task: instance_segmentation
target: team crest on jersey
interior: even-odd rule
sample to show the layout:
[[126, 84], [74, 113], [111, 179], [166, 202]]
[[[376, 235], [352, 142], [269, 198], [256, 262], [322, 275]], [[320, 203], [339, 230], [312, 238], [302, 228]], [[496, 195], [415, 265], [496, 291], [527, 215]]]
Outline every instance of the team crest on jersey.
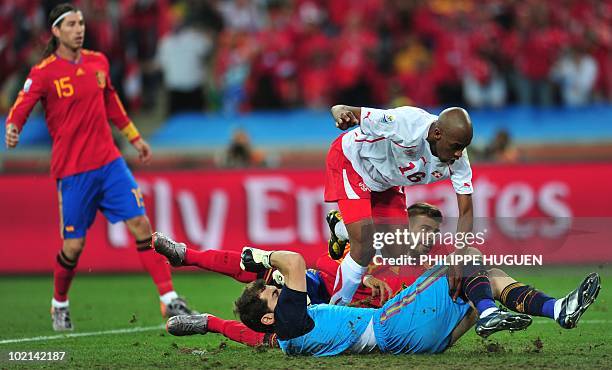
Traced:
[[30, 89], [32, 84], [32, 81], [29, 77], [25, 82], [23, 87], [23, 91], [26, 93], [28, 93]]
[[383, 123], [392, 123], [394, 120], [396, 118], [392, 115], [388, 114], [384, 114], [382, 120]]
[[431, 173], [432, 176], [438, 179], [442, 177], [443, 175], [442, 173], [436, 170]]
[[358, 184], [360, 188], [363, 192], [369, 192], [372, 190], [369, 187], [362, 182], [358, 182], [360, 183]]
[[106, 86], [106, 76], [104, 72], [102, 71], [96, 71], [96, 77], [98, 85], [101, 88], [105, 88]]

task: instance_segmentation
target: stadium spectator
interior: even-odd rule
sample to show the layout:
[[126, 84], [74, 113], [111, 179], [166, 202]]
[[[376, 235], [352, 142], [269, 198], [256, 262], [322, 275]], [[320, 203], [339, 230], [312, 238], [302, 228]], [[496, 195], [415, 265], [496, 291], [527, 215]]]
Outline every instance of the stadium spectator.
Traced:
[[561, 92], [562, 102], [568, 106], [580, 106], [592, 102], [593, 90], [598, 74], [598, 66], [596, 60], [582, 48], [578, 47], [576, 48], [570, 48], [556, 63], [552, 71], [552, 77], [554, 81], [558, 83]]
[[294, 107], [300, 105], [297, 76], [298, 68], [295, 56], [295, 33], [291, 22], [293, 10], [290, 6], [272, 3], [268, 8], [269, 16], [268, 27], [260, 32], [255, 37], [259, 47], [254, 57], [249, 78], [246, 83], [249, 109], [273, 109]]
[[249, 77], [252, 62], [256, 54], [258, 47], [251, 36], [245, 33], [230, 31], [224, 31], [219, 38], [219, 43], [213, 68], [215, 79], [215, 85], [221, 98], [221, 109], [227, 113], [236, 112], [240, 110], [247, 99], [246, 90], [246, 82]]
[[486, 107], [500, 107], [506, 104], [507, 93], [507, 89], [505, 81], [495, 68], [484, 60], [480, 59], [473, 59], [470, 64], [471, 70], [463, 76], [463, 91], [465, 100], [467, 104], [475, 108]]
[[[358, 2], [306, 0], [294, 1], [196, 0], [79, 0], [92, 24], [85, 46], [103, 49], [112, 61], [111, 79], [131, 109], [152, 107], [158, 94], [159, 77], [153, 61], [159, 41], [170, 29], [170, 20], [175, 13], [184, 13], [186, 22], [199, 21], [219, 40], [213, 40], [213, 48], [219, 51], [215, 63], [215, 105], [227, 111], [297, 106], [318, 107], [329, 105], [332, 100], [349, 100], [358, 105], [388, 106], [393, 99], [403, 99], [414, 106], [466, 103], [476, 106], [496, 106], [512, 103], [547, 105], [555, 103], [555, 92], [550, 69], [559, 58], [559, 51], [577, 40], [587, 45], [588, 54], [595, 59], [598, 71], [592, 88], [596, 98], [612, 100], [612, 32], [609, 25], [612, 20], [612, 5], [609, 1], [591, 2], [568, 0], [558, 7], [551, 1], [529, 1], [513, 2], [494, 0], [482, 4], [473, 0], [461, 1], [397, 1], [367, 0]], [[3, 2], [0, 6], [0, 18], [5, 20], [0, 27], [0, 85], [4, 86], [5, 96], [21, 66], [29, 64], [27, 57], [46, 34], [43, 12], [59, 1], [36, 2]]]
[[211, 37], [197, 24], [186, 23], [180, 22], [173, 31], [161, 39], [158, 51], [157, 59], [163, 75], [163, 79], [167, 95], [167, 115], [188, 111], [202, 111], [206, 106], [206, 98], [203, 87], [208, 79], [208, 65], [207, 60], [212, 52], [213, 44]]
[[225, 23], [228, 29], [235, 31], [250, 32], [255, 32], [262, 29], [266, 22], [265, 13], [262, 8], [263, 6], [263, 1], [241, 0], [224, 0], [217, 3]]
[[468, 59], [464, 65], [462, 80], [464, 98], [468, 105], [478, 108], [481, 107], [500, 107], [506, 104], [507, 98], [507, 84], [501, 72], [507, 67], [506, 56], [499, 51], [498, 40], [502, 37], [503, 33], [497, 25], [491, 22], [485, 22], [481, 27], [481, 32], [477, 32], [471, 35], [470, 39], [472, 51], [470, 53]]
[[568, 36], [560, 25], [551, 24], [549, 14], [549, 4], [544, 2], [530, 2], [517, 6], [517, 27], [513, 32], [516, 39], [516, 58], [514, 82], [519, 103], [526, 105], [535, 104], [542, 106], [549, 106], [553, 104], [553, 87], [549, 77], [551, 68], [557, 57], [558, 51], [568, 40]]
[[140, 84], [142, 85], [141, 94], [142, 107], [146, 110], [152, 109], [156, 103], [159, 80], [155, 65], [155, 58], [158, 42], [170, 29], [170, 9], [168, 0], [123, 0], [119, 1], [120, 9], [120, 26], [122, 30], [122, 43], [124, 43], [126, 63], [133, 68], [132, 72], [139, 76]]

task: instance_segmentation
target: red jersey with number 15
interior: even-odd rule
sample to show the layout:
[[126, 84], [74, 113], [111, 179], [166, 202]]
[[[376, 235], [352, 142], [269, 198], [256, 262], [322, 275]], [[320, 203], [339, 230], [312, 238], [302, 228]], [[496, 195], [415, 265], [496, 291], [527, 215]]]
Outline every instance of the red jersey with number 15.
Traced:
[[110, 82], [108, 59], [101, 53], [82, 49], [80, 61], [74, 63], [54, 55], [50, 56], [32, 68], [23, 88], [8, 115], [6, 123], [13, 123], [21, 130], [36, 102], [40, 100], [44, 109], [46, 121], [53, 143], [51, 165], [51, 173], [56, 179], [98, 168], [118, 158], [120, 154], [113, 141], [109, 124], [109, 120], [121, 130], [131, 122]]

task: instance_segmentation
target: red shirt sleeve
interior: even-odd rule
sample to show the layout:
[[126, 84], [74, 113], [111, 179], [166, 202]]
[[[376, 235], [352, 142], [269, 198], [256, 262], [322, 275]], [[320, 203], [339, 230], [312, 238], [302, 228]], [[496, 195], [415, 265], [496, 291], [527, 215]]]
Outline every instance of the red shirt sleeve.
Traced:
[[103, 56], [106, 72], [106, 81], [104, 93], [106, 113], [110, 121], [120, 130], [126, 127], [131, 121], [126, 112], [111, 82], [109, 71], [109, 63], [107, 58]]
[[18, 128], [21, 131], [28, 117], [37, 101], [42, 98], [44, 99], [46, 95], [45, 84], [45, 76], [41, 69], [33, 66], [24, 84], [23, 88], [19, 93], [15, 102], [10, 110], [6, 120], [6, 124], [11, 123], [15, 124]]

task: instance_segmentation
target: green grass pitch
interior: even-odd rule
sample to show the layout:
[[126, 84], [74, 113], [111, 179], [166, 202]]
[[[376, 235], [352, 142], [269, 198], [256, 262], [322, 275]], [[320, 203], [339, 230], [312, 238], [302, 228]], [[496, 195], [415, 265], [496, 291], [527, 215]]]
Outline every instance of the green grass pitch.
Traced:
[[[485, 341], [471, 331], [449, 350], [439, 355], [357, 355], [326, 358], [286, 357], [278, 350], [255, 349], [231, 342], [217, 334], [187, 337], [172, 337], [159, 328], [140, 332], [90, 335], [86, 336], [0, 344], [0, 368], [31, 368], [36, 367], [59, 368], [228, 368], [240, 369], [261, 368], [306, 368], [310, 369], [329, 368], [373, 369], [384, 368], [428, 368], [443, 369], [510, 368], [612, 368], [612, 316], [607, 308], [612, 299], [612, 268], [608, 266], [560, 267], [532, 270], [507, 270], [520, 280], [531, 284], [554, 296], [560, 296], [575, 288], [588, 271], [598, 271], [602, 276], [602, 289], [596, 302], [583, 317], [575, 330], [563, 330], [550, 320], [536, 318], [532, 326], [525, 331], [514, 333], [497, 333]], [[162, 324], [157, 296], [149, 277], [144, 275], [96, 275], [80, 274], [74, 281], [70, 296], [72, 318], [76, 329], [73, 333], [90, 333], [110, 330], [149, 327]], [[1, 276], [0, 281], [0, 329], [0, 343], [15, 339], [57, 335], [51, 328], [49, 311], [52, 282], [50, 276]], [[241, 290], [241, 284], [222, 276], [206, 273], [174, 273], [175, 287], [180, 294], [185, 296], [194, 308], [226, 318], [233, 318], [232, 303]], [[9, 351], [67, 351], [66, 359], [61, 362], [11, 362], [7, 360]]]

